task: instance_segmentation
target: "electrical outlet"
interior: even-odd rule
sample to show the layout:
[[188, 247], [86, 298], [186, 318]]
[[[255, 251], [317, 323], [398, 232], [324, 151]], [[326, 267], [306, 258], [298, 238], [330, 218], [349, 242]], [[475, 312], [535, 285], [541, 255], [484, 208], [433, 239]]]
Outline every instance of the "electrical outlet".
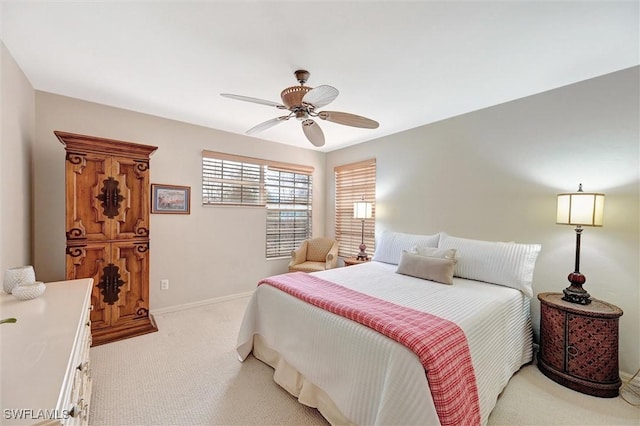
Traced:
[[169, 281], [168, 279], [164, 279], [160, 281], [161, 286], [161, 290], [168, 290], [169, 288]]

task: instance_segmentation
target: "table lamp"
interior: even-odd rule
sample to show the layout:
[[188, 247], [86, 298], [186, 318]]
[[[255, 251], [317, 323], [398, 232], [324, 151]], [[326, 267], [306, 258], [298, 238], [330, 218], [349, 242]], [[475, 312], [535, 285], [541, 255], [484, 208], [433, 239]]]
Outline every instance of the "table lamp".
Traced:
[[601, 227], [603, 222], [604, 194], [596, 193], [585, 193], [582, 189], [582, 184], [579, 184], [578, 191], [573, 193], [565, 193], [557, 195], [557, 224], [575, 225], [576, 239], [575, 270], [567, 276], [571, 285], [563, 290], [564, 295], [563, 300], [573, 303], [585, 305], [591, 303], [590, 296], [582, 287], [586, 280], [585, 276], [579, 272], [580, 260], [580, 251], [582, 226], [588, 226]]
[[364, 196], [362, 201], [356, 202], [353, 204], [354, 218], [356, 219], [360, 219], [362, 224], [362, 236], [361, 243], [359, 247], [360, 251], [357, 256], [357, 260], [368, 260], [368, 257], [366, 253], [366, 246], [364, 243], [364, 226], [365, 220], [372, 217], [372, 203], [364, 201]]

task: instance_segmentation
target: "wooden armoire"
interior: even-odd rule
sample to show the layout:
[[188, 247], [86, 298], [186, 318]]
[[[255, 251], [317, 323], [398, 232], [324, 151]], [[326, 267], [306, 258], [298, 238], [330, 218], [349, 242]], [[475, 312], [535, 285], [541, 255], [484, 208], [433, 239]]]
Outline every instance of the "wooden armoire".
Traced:
[[64, 132], [55, 130], [55, 134], [65, 147], [66, 227], [66, 279], [93, 278], [91, 327], [94, 346], [158, 330], [149, 312], [149, 221], [150, 201], [149, 178], [149, 157], [158, 147]]

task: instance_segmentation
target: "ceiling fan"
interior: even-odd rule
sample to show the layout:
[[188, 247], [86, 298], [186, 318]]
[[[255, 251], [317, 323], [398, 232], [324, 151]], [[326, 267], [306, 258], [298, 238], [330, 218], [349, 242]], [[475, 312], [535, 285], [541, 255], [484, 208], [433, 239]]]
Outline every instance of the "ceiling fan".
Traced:
[[294, 74], [300, 85], [286, 88], [281, 92], [282, 104], [262, 99], [226, 93], [221, 93], [222, 96], [238, 100], [266, 105], [289, 111], [288, 115], [273, 118], [255, 126], [245, 132], [250, 135], [267, 129], [293, 117], [301, 121], [303, 131], [308, 140], [315, 146], [320, 147], [325, 144], [324, 133], [312, 117], [317, 117], [324, 120], [348, 126], [373, 129], [378, 127], [379, 123], [368, 118], [353, 114], [335, 111], [317, 111], [317, 109], [325, 106], [335, 100], [339, 93], [337, 89], [331, 86], [323, 85], [314, 88], [304, 85], [310, 76], [309, 72], [305, 70], [297, 70]]

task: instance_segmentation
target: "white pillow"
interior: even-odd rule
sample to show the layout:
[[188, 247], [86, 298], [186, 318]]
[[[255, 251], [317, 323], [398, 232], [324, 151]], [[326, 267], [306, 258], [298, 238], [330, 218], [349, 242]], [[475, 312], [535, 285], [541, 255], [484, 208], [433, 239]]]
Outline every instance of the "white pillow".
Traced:
[[414, 246], [408, 252], [412, 254], [416, 254], [422, 256], [431, 257], [435, 257], [451, 259], [455, 259], [456, 253], [456, 249], [443, 249], [431, 247], [418, 246]]
[[374, 255], [372, 260], [397, 265], [400, 260], [401, 254], [403, 250], [409, 251], [414, 247], [418, 246], [423, 247], [438, 247], [438, 242], [440, 237], [440, 233], [433, 235], [427, 235], [407, 234], [390, 231], [383, 231], [377, 242]]
[[455, 276], [511, 287], [520, 290], [529, 298], [533, 297], [532, 281], [536, 261], [541, 248], [541, 244], [520, 244], [512, 242], [494, 242], [453, 237], [442, 232], [438, 247], [445, 249], [456, 249], [456, 257], [457, 261]]

